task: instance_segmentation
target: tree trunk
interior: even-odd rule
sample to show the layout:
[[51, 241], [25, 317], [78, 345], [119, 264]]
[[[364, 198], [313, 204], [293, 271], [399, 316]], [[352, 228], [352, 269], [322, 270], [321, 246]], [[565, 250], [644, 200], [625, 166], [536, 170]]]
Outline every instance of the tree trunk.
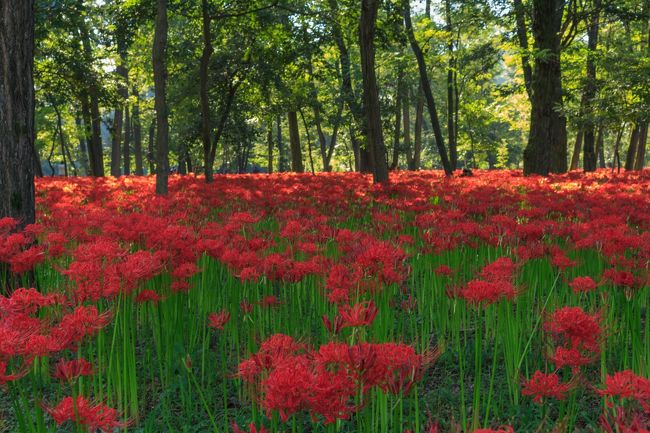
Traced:
[[419, 170], [421, 162], [422, 135], [424, 119], [423, 115], [424, 103], [424, 96], [420, 85], [417, 93], [414, 132], [414, 140], [413, 163], [412, 170]]
[[455, 125], [455, 107], [457, 103], [455, 99], [456, 94], [454, 89], [455, 79], [454, 81], [455, 69], [453, 32], [451, 13], [451, 7], [450, 0], [445, 0], [446, 29], [448, 33], [449, 40], [447, 48], [448, 54], [447, 85], [447, 116], [448, 136], [451, 170], [457, 169], [458, 154], [457, 149]]
[[593, 5], [594, 9], [591, 13], [587, 30], [588, 38], [588, 48], [586, 70], [586, 78], [585, 99], [584, 97], [586, 120], [584, 126], [584, 157], [583, 166], [585, 172], [595, 171], [597, 166], [596, 138], [594, 112], [593, 102], [596, 96], [597, 91], [595, 53], [597, 48], [598, 40], [600, 8], [600, 0], [593, 0]]
[[135, 174], [141, 177], [144, 173], [143, 164], [142, 137], [142, 131], [140, 115], [139, 97], [138, 92], [134, 89], [133, 93], [135, 97], [135, 102], [133, 108], [133, 114], [132, 119], [133, 127], [134, 145], [135, 167]]
[[404, 150], [407, 160], [407, 166], [409, 170], [413, 170], [413, 155], [411, 146], [410, 125], [410, 102], [408, 88], [407, 86], [404, 86], [403, 91], [403, 96], [402, 113], [403, 117], [402, 119], [404, 135], [403, 146]]
[[637, 170], [642, 170], [645, 166], [646, 149], [648, 137], [648, 122], [644, 122], [639, 131], [639, 136], [635, 162], [634, 169]]
[[533, 29], [536, 50], [545, 52], [545, 56], [536, 56], [532, 82], [531, 115], [531, 120], [528, 144], [524, 152], [524, 174], [534, 174], [547, 175], [551, 173], [562, 173], [567, 171], [567, 152], [566, 119], [557, 109], [562, 106], [562, 90], [560, 56], [561, 44], [560, 32], [564, 7], [564, 0], [533, 0]]
[[402, 107], [402, 87], [403, 73], [400, 67], [398, 74], [398, 79], [395, 102], [395, 121], [393, 133], [393, 150], [392, 159], [390, 167], [390, 170], [394, 170], [398, 167], [401, 133]]
[[148, 144], [147, 157], [149, 169], [149, 175], [153, 174], [155, 171], [155, 147], [156, 125], [156, 118], [154, 117], [151, 122], [149, 129], [148, 136]]
[[273, 123], [272, 118], [269, 118], [267, 129], [267, 140], [268, 162], [268, 172], [269, 174], [273, 173], [273, 148], [274, 144], [273, 133]]
[[570, 166], [570, 170], [574, 170], [578, 169], [580, 159], [580, 155], [582, 151], [583, 132], [580, 128], [577, 132], [575, 143]]
[[200, 86], [201, 128], [201, 134], [204, 153], [204, 170], [206, 182], [210, 183], [213, 179], [213, 169], [210, 163], [211, 139], [212, 132], [210, 106], [209, 105], [209, 67], [211, 56], [213, 52], [211, 29], [211, 19], [208, 6], [208, 0], [201, 0], [202, 22], [202, 33], [203, 47], [199, 70]]
[[115, 109], [111, 131], [112, 135], [111, 150], [111, 176], [119, 177], [121, 173], [121, 140], [123, 113], [121, 106]]
[[0, 82], [0, 198], [0, 217], [11, 217], [18, 220], [19, 229], [35, 222], [34, 161], [34, 142], [35, 138], [34, 117], [35, 101], [33, 79], [34, 45], [34, 0], [24, 0], [17, 2], [3, 1], [0, 6]]
[[438, 151], [445, 173], [449, 176], [453, 174], [453, 170], [448, 158], [435, 103], [432, 93], [429, 81], [427, 68], [424, 59], [423, 53], [414, 35], [413, 29], [411, 21], [409, 0], [403, 0], [403, 11], [405, 27], [410, 43], [418, 64], [420, 78], [421, 84], [427, 105]]
[[521, 0], [514, 0], [514, 8], [516, 20], [517, 34], [520, 48], [522, 52], [521, 56], [525, 88], [530, 100], [532, 96], [532, 68], [530, 64], [528, 40], [528, 32], [525, 19], [526, 12]]
[[168, 137], [169, 133], [168, 116], [168, 112], [166, 98], [166, 83], [167, 77], [166, 54], [168, 25], [167, 16], [167, 0], [157, 0], [157, 13], [155, 23], [155, 30], [152, 57], [155, 92], [155, 105], [157, 129], [156, 142], [156, 194], [165, 196], [168, 192], [169, 160], [168, 162]]
[[297, 111], [288, 111], [288, 120], [289, 132], [291, 155], [292, 172], [303, 173], [304, 169], [302, 159], [299, 128], [298, 129]]
[[367, 145], [371, 162], [373, 167], [373, 179], [375, 183], [388, 183], [388, 168], [386, 158], [386, 153], [381, 122], [379, 97], [376, 79], [374, 41], [376, 26], [376, 20], [379, 0], [362, 0], [362, 5], [359, 29], [359, 38], [364, 100], [365, 122], [367, 130]]
[[614, 153], [612, 164], [612, 173], [616, 167], [619, 173], [621, 168], [620, 149], [620, 145], [625, 127], [625, 123], [623, 123], [618, 131], [616, 140], [615, 144]]
[[640, 125], [636, 124], [632, 126], [630, 142], [626, 158], [625, 169], [626, 171], [633, 170], [635, 165], [635, 160], [637, 152], [637, 146], [639, 141], [640, 131]]
[[86, 131], [79, 113], [76, 113], [75, 118], [75, 125], [77, 132], [79, 140], [79, 148], [81, 156], [81, 169], [83, 170], [83, 174], [88, 175], [89, 173], [88, 157], [86, 135]]
[[308, 148], [308, 154], [310, 165], [312, 175], [313, 174], [315, 174], [314, 162], [313, 160], [312, 145], [311, 136], [309, 130], [309, 126], [304, 115], [303, 109], [299, 109], [300, 113], [304, 128], [305, 128], [306, 135]]
[[132, 130], [130, 114], [128, 105], [124, 107], [124, 123], [123, 121], [124, 128], [123, 151], [124, 175], [130, 175], [131, 158], [130, 154], [131, 138]]
[[286, 172], [288, 163], [284, 144], [282, 136], [282, 129], [281, 116], [278, 114], [276, 117], [276, 137], [278, 149], [279, 157], [279, 172]]
[[605, 162], [604, 149], [604, 128], [602, 125], [598, 128], [598, 132], [596, 140], [596, 152], [598, 159], [598, 164], [599, 168], [606, 168]]
[[62, 126], [62, 118], [61, 113], [57, 105], [53, 104], [52, 105], [55, 111], [57, 122], [56, 127], [57, 127], [60, 145], [61, 154], [63, 162], [64, 170], [64, 176], [68, 178], [68, 167], [66, 157], [66, 152], [65, 139]]

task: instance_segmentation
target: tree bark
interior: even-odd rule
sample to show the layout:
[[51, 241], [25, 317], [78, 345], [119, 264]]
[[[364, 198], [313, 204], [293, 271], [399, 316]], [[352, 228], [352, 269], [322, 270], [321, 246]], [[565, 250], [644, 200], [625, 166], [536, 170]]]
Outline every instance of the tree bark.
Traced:
[[210, 159], [212, 129], [211, 122], [211, 115], [209, 103], [209, 65], [213, 50], [211, 39], [211, 19], [208, 6], [208, 0], [201, 0], [202, 24], [202, 33], [203, 47], [199, 70], [200, 88], [201, 126], [201, 135], [204, 153], [204, 170], [206, 182], [212, 182], [213, 178], [213, 168]]
[[528, 39], [528, 32], [525, 17], [525, 8], [521, 0], [514, 0], [514, 7], [516, 22], [517, 35], [521, 52], [522, 68], [524, 76], [524, 83], [529, 99], [532, 97], [532, 68], [530, 62]]
[[421, 86], [419, 86], [417, 95], [415, 113], [414, 138], [413, 165], [412, 170], [419, 170], [421, 162], [422, 136], [424, 116], [423, 118], [424, 102], [424, 98]]
[[273, 133], [273, 123], [272, 118], [269, 118], [267, 128], [267, 147], [268, 169], [269, 174], [273, 173], [273, 148], [274, 144]]
[[79, 113], [76, 113], [75, 118], [75, 125], [79, 139], [79, 148], [81, 156], [81, 168], [83, 172], [82, 174], [89, 175], [88, 155], [87, 148], [86, 133], [85, 128], [82, 121], [82, 118]]
[[395, 102], [395, 120], [393, 132], [393, 151], [391, 164], [389, 168], [390, 170], [394, 170], [398, 167], [401, 133], [402, 109], [402, 90], [403, 72], [400, 67], [398, 74], [398, 78]]
[[578, 169], [582, 149], [583, 133], [580, 128], [577, 132], [575, 143], [570, 166], [570, 170], [574, 170]]
[[636, 123], [632, 128], [628, 150], [626, 157], [625, 169], [626, 171], [633, 170], [635, 165], [635, 161], [637, 152], [637, 146], [639, 141], [640, 131], [640, 126]]
[[0, 217], [11, 217], [17, 220], [19, 228], [35, 222], [34, 161], [34, 144], [35, 136], [34, 119], [35, 101], [33, 79], [34, 51], [34, 0], [24, 0], [17, 2], [3, 1], [0, 5], [0, 198]]
[[448, 56], [447, 83], [447, 116], [448, 136], [450, 159], [451, 169], [455, 170], [457, 167], [458, 156], [456, 139], [455, 116], [457, 102], [455, 99], [456, 92], [454, 87], [455, 81], [455, 66], [454, 51], [453, 30], [451, 12], [451, 4], [450, 0], [445, 0], [446, 29], [448, 33], [449, 41], [447, 46]]
[[133, 114], [132, 119], [133, 127], [134, 145], [135, 167], [135, 174], [141, 177], [144, 173], [143, 164], [142, 135], [142, 131], [140, 115], [139, 96], [137, 90], [134, 89], [133, 94], [135, 97], [135, 102], [133, 108]]
[[131, 142], [132, 128], [129, 107], [125, 105], [124, 112], [124, 120], [123, 124], [124, 126], [123, 149], [123, 153], [124, 175], [131, 175], [130, 165], [131, 167], [131, 154], [130, 150]]
[[528, 144], [524, 152], [524, 174], [534, 174], [547, 175], [551, 173], [562, 173], [567, 171], [567, 152], [566, 119], [557, 109], [562, 106], [562, 90], [560, 57], [561, 43], [560, 33], [564, 8], [564, 0], [533, 0], [533, 30], [536, 49], [545, 55], [536, 56], [532, 82], [531, 113], [531, 120]]
[[584, 123], [584, 157], [583, 166], [585, 172], [595, 171], [597, 166], [596, 138], [595, 129], [594, 109], [593, 104], [597, 91], [595, 53], [597, 48], [598, 40], [600, 9], [600, 0], [593, 0], [593, 6], [594, 10], [591, 13], [587, 30], [588, 40], [588, 48], [586, 69], [585, 106], [586, 121]]
[[288, 163], [287, 161], [287, 157], [283, 140], [282, 135], [282, 129], [281, 116], [278, 114], [276, 117], [276, 137], [278, 149], [279, 157], [279, 163], [278, 172], [286, 172]]
[[648, 137], [648, 122], [644, 122], [639, 131], [639, 136], [635, 162], [634, 169], [637, 170], [643, 170], [645, 166], [646, 149]]
[[112, 135], [111, 150], [111, 176], [118, 177], [121, 175], [121, 141], [123, 113], [121, 105], [115, 109], [114, 114], [111, 131]]
[[601, 125], [598, 130], [596, 141], [596, 152], [598, 160], [598, 164], [599, 168], [606, 168], [605, 162], [604, 149], [604, 127]]
[[374, 39], [375, 35], [377, 12], [380, 0], [362, 0], [362, 5], [359, 29], [359, 40], [363, 85], [365, 120], [367, 132], [367, 145], [373, 169], [373, 179], [375, 183], [388, 183], [388, 168], [386, 158], [386, 153], [381, 122], [379, 97], [376, 79]]
[[428, 75], [423, 53], [414, 35], [410, 13], [410, 7], [409, 0], [403, 0], [403, 12], [405, 27], [410, 43], [418, 64], [420, 78], [421, 84], [427, 105], [438, 151], [444, 171], [449, 176], [453, 174], [453, 170], [448, 158], [435, 103], [430, 86]]
[[288, 120], [289, 132], [291, 155], [292, 172], [303, 173], [304, 171], [304, 167], [302, 159], [300, 139], [300, 135], [298, 127], [297, 112], [295, 111], [289, 111], [287, 116]]
[[169, 171], [168, 148], [169, 125], [168, 124], [168, 111], [166, 99], [166, 86], [167, 74], [166, 55], [168, 24], [167, 15], [167, 0], [157, 0], [157, 13], [155, 23], [155, 30], [152, 57], [155, 92], [155, 105], [157, 129], [156, 140], [156, 194], [165, 196], [168, 192], [168, 181]]
[[403, 136], [404, 134], [403, 144], [404, 152], [406, 156], [407, 160], [407, 166], [409, 170], [413, 170], [413, 155], [411, 146], [410, 123], [410, 102], [408, 88], [407, 86], [403, 86], [402, 120], [403, 126]]
[[149, 127], [148, 138], [148, 144], [147, 157], [149, 169], [149, 175], [155, 173], [155, 147], [156, 125], [156, 119], [154, 116]]

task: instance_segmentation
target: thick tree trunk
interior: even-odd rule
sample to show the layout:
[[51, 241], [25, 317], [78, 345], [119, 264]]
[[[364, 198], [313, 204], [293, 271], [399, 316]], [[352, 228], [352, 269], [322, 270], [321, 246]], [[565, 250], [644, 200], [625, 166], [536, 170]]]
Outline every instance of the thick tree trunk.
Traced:
[[579, 165], [580, 157], [582, 150], [583, 132], [579, 129], [577, 133], [573, 152], [570, 166], [570, 170], [574, 170], [578, 169]]
[[596, 137], [593, 103], [597, 92], [595, 53], [597, 48], [598, 40], [600, 8], [600, 0], [593, 0], [593, 5], [594, 9], [591, 13], [587, 30], [588, 38], [588, 49], [586, 69], [586, 77], [585, 98], [584, 96], [586, 120], [584, 126], [584, 157], [583, 166], [585, 172], [595, 171], [597, 166]]
[[0, 217], [11, 217], [17, 219], [20, 228], [35, 222], [34, 161], [34, 142], [35, 138], [34, 119], [34, 111], [35, 103], [33, 77], [34, 47], [34, 0], [24, 0], [17, 2], [4, 1], [0, 3], [0, 191]]
[[135, 174], [141, 177], [144, 173], [143, 164], [142, 135], [142, 129], [140, 115], [139, 97], [138, 92], [134, 89], [133, 93], [135, 97], [135, 102], [133, 108], [133, 117], [132, 115], [134, 145], [135, 167]]
[[567, 171], [567, 152], [566, 119], [557, 109], [562, 106], [562, 90], [560, 56], [561, 42], [560, 32], [564, 7], [564, 0], [533, 0], [533, 29], [536, 50], [543, 51], [545, 56], [536, 56], [532, 82], [531, 120], [528, 145], [524, 151], [524, 173], [546, 175], [550, 173], [562, 173]]
[[157, 13], [155, 23], [155, 30], [152, 57], [155, 92], [155, 105], [157, 129], [156, 140], [156, 194], [165, 196], [168, 192], [168, 181], [169, 171], [168, 148], [169, 127], [168, 122], [168, 111], [166, 99], [166, 84], [167, 76], [166, 55], [168, 24], [167, 17], [167, 0], [157, 0]]
[[646, 149], [648, 138], [648, 122], [644, 122], [639, 130], [639, 136], [634, 169], [637, 170], [643, 170], [645, 166]]
[[625, 166], [625, 170], [633, 170], [635, 165], [635, 161], [637, 152], [637, 146], [639, 141], [640, 131], [640, 126], [636, 123], [632, 128], [630, 139], [630, 143], [628, 149]]
[[521, 53], [522, 66], [524, 77], [524, 83], [529, 99], [532, 97], [532, 68], [530, 63], [528, 39], [528, 32], [525, 17], [526, 13], [524, 5], [522, 4], [522, 0], [514, 0], [514, 8], [516, 20], [516, 27], [519, 44], [522, 54]]
[[287, 116], [288, 120], [289, 132], [291, 155], [292, 172], [303, 173], [304, 171], [304, 167], [302, 159], [300, 136], [296, 111], [289, 111]]
[[436, 144], [444, 171], [449, 176], [453, 174], [453, 170], [448, 157], [442, 133], [435, 103], [432, 93], [429, 81], [427, 68], [424, 59], [423, 53], [414, 35], [411, 19], [409, 0], [403, 0], [403, 13], [405, 26], [410, 43], [418, 64], [420, 78], [421, 84], [429, 112], [431, 123], [434, 133]]
[[121, 141], [123, 113], [121, 106], [115, 109], [111, 131], [112, 135], [111, 150], [111, 176], [118, 177], [121, 175]]
[[379, 97], [376, 79], [374, 42], [377, 12], [380, 0], [362, 0], [362, 5], [359, 29], [359, 39], [362, 75], [363, 81], [364, 107], [367, 132], [367, 145], [373, 169], [373, 178], [375, 183], [388, 183], [388, 168], [386, 158], [386, 153], [381, 122]]

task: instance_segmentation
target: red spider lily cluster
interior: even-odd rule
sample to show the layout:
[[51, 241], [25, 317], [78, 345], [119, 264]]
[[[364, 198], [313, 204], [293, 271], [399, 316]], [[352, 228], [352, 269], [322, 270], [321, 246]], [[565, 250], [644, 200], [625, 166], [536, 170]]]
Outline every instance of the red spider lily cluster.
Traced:
[[[67, 388], [102, 370], [73, 352], [111, 325], [117, 304], [134, 303], [139, 309], [154, 311], [170, 299], [195, 289], [206, 260], [214, 261], [245, 287], [265, 284], [273, 289], [259, 297], [246, 292], [231, 305], [210, 305], [196, 320], [215, 331], [210, 336], [220, 339], [246, 320], [272, 315], [291, 303], [291, 288], [304, 283], [328, 306], [317, 314], [327, 330], [304, 330], [305, 339], [255, 328], [249, 345], [237, 346], [243, 361], [228, 367], [269, 417], [276, 413], [285, 421], [304, 412], [325, 425], [354, 417], [379, 392], [400, 397], [411, 395], [436, 355], [416, 351], [414, 342], [392, 332], [387, 339], [355, 338], [381, 326], [382, 315], [389, 307], [420, 321], [429, 321], [417, 285], [433, 285], [413, 278], [413, 262], [424, 255], [440, 258], [427, 272], [455, 302], [482, 312], [497, 307], [516, 305], [532, 284], [521, 279], [525, 265], [544, 260], [557, 276], [562, 302], [527, 313], [540, 316], [539, 340], [531, 340], [547, 366], [536, 364], [520, 391], [540, 405], [565, 399], [577, 390], [587, 390], [604, 398], [612, 410], [599, 420], [605, 431], [641, 432], [650, 405], [649, 382], [645, 371], [613, 370], [594, 373], [605, 346], [610, 321], [616, 321], [620, 312], [607, 310], [607, 298], [619, 293], [633, 301], [650, 283], [650, 173], [644, 172], [615, 176], [601, 172], [581, 178], [573, 174], [548, 178], [524, 177], [518, 172], [478, 172], [473, 178], [447, 178], [438, 172], [394, 173], [390, 187], [372, 186], [369, 178], [359, 174], [222, 176], [209, 185], [194, 177], [171, 177], [169, 197], [155, 197], [151, 178], [37, 180], [38, 222], [18, 231], [18, 220], [0, 218], [0, 385], [18, 383], [47, 357], [56, 385]], [[81, 395], [64, 399], [46, 411], [55, 423], [79, 423], [91, 430], [113, 431], [125, 426], [118, 411]], [[455, 251], [486, 246], [504, 252], [466, 264], [441, 263]], [[17, 288], [16, 281], [28, 281], [41, 272], [57, 275], [57, 287]], [[577, 271], [587, 254], [596, 252], [605, 266], [588, 276]], [[514, 433], [514, 428], [479, 429], [475, 432]], [[400, 294], [384, 304], [378, 300], [391, 289]], [[268, 431], [257, 422], [249, 425], [249, 432]], [[501, 426], [499, 420], [481, 425]]]
[[309, 412], [313, 417], [322, 416], [326, 424], [341, 419], [346, 419], [363, 404], [364, 397], [374, 386], [392, 394], [407, 395], [414, 384], [421, 378], [426, 368], [433, 360], [433, 356], [417, 354], [411, 346], [393, 343], [370, 344], [362, 343], [352, 345], [332, 342], [315, 349], [299, 343], [287, 335], [277, 334], [262, 343], [260, 351], [240, 363], [238, 375], [243, 380], [252, 384], [257, 391], [259, 400], [269, 416], [275, 410], [285, 422], [293, 414], [299, 411]]

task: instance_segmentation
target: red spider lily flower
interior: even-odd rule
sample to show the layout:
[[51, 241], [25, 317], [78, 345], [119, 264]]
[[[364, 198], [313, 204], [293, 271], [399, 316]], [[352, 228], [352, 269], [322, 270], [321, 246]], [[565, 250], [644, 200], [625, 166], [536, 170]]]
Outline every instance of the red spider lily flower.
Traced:
[[253, 309], [253, 305], [247, 300], [244, 300], [239, 303], [239, 305], [240, 311], [244, 314], [249, 314], [251, 313]]
[[78, 423], [87, 428], [90, 433], [99, 430], [107, 433], [112, 432], [117, 429], [126, 427], [128, 423], [119, 420], [118, 414], [116, 410], [101, 403], [93, 404], [82, 396], [78, 396], [75, 401], [72, 397], [66, 397], [56, 406], [52, 408], [46, 408], [46, 410], [58, 425], [60, 425], [68, 421]]
[[538, 404], [542, 403], [543, 398], [548, 397], [554, 398], [558, 400], [562, 400], [566, 397], [566, 393], [575, 387], [573, 383], [561, 383], [558, 375], [554, 373], [548, 374], [542, 373], [541, 371], [537, 370], [533, 375], [531, 379], [524, 381], [521, 395], [534, 396], [533, 401]]
[[337, 314], [332, 322], [327, 315], [323, 315], [322, 320], [325, 327], [328, 331], [334, 334], [338, 334], [341, 329], [342, 329], [343, 325], [343, 318]]
[[598, 390], [598, 394], [609, 397], [617, 397], [623, 399], [634, 399], [643, 407], [645, 411], [650, 413], [650, 379], [645, 378], [638, 376], [630, 370], [623, 370], [625, 371], [616, 372], [612, 375], [607, 375], [605, 381], [605, 389]]
[[480, 274], [480, 277], [487, 281], [492, 282], [511, 281], [515, 269], [515, 265], [510, 257], [501, 257], [483, 267]]
[[552, 254], [551, 264], [561, 270], [565, 270], [576, 265], [576, 262], [567, 257], [561, 250]]
[[562, 346], [558, 346], [553, 355], [549, 358], [556, 366], [556, 368], [560, 369], [565, 366], [572, 367], [573, 374], [576, 374], [580, 367], [591, 363], [595, 361], [596, 357], [592, 355], [585, 355], [581, 353], [581, 351], [574, 347], [570, 348], [566, 348]]
[[513, 299], [516, 295], [516, 291], [512, 284], [508, 281], [494, 281], [496, 282], [477, 280], [472, 280], [463, 288], [458, 293], [460, 297], [472, 304], [480, 304], [487, 305], [495, 303], [503, 299]]
[[263, 298], [259, 303], [262, 307], [268, 307], [273, 308], [278, 306], [282, 304], [282, 303], [276, 296], [272, 295], [268, 295]]
[[339, 314], [342, 319], [342, 323], [341, 328], [350, 327], [368, 326], [371, 325], [377, 315], [378, 309], [373, 301], [367, 301], [369, 302], [358, 303], [351, 307], [348, 305], [339, 306]]
[[9, 259], [10, 269], [13, 274], [21, 274], [33, 269], [35, 265], [43, 262], [46, 257], [43, 248], [40, 246], [35, 246], [16, 253]]
[[406, 312], [411, 312], [415, 310], [417, 305], [417, 299], [411, 295], [409, 295], [407, 299], [403, 300], [402, 299], [401, 306], [402, 310]]
[[583, 348], [595, 353], [600, 353], [600, 342], [602, 339], [601, 318], [599, 313], [590, 315], [585, 312], [579, 307], [562, 307], [554, 312], [544, 324], [545, 330], [558, 338], [563, 339], [569, 342], [573, 348]]
[[613, 421], [613, 426], [612, 424], [610, 416], [606, 414], [601, 416], [600, 421], [600, 426], [605, 433], [650, 433], [647, 427], [648, 425], [647, 418], [645, 422], [644, 422], [639, 414], [633, 414], [630, 421], [627, 421], [625, 411], [622, 407], [616, 407], [616, 417]]
[[262, 426], [259, 430], [256, 428], [255, 424], [251, 422], [248, 427], [248, 431], [241, 429], [236, 423], [232, 422], [233, 433], [269, 433], [269, 430]]
[[62, 297], [57, 294], [43, 294], [32, 288], [28, 289], [22, 288], [18, 288], [7, 298], [0, 296], [0, 311], [4, 311], [13, 314], [33, 314], [39, 309], [46, 306], [58, 304], [62, 302]]
[[81, 376], [89, 376], [93, 374], [93, 367], [91, 363], [83, 359], [81, 359], [66, 361], [62, 359], [56, 365], [53, 377], [63, 382], [70, 382]]
[[29, 371], [29, 365], [31, 365], [31, 362], [26, 365], [18, 372], [11, 374], [7, 374], [7, 366], [8, 368], [7, 362], [0, 360], [0, 386], [4, 385], [8, 382], [12, 382], [17, 380], [25, 376]]
[[150, 302], [156, 304], [164, 298], [153, 290], [146, 289], [139, 292], [134, 301], [139, 304], [146, 302]]
[[231, 314], [228, 310], [223, 310], [217, 313], [210, 313], [208, 316], [208, 326], [214, 329], [223, 330], [225, 325], [230, 320]]
[[569, 287], [573, 290], [574, 293], [584, 293], [589, 292], [596, 289], [597, 285], [591, 277], [588, 276], [584, 277], [580, 276], [575, 278], [569, 283]]

